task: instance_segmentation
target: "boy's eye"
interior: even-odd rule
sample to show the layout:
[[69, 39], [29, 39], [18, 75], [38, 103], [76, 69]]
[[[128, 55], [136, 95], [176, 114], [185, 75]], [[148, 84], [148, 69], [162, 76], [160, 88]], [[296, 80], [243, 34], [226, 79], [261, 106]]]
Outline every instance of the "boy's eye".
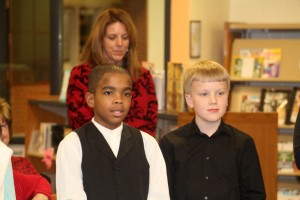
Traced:
[[125, 95], [127, 97], [131, 97], [132, 95], [132, 93], [130, 92], [126, 92]]
[[199, 94], [201, 95], [199, 96], [207, 96], [208, 93], [204, 92]]
[[110, 91], [104, 91], [104, 94], [107, 95], [111, 95], [113, 93]]

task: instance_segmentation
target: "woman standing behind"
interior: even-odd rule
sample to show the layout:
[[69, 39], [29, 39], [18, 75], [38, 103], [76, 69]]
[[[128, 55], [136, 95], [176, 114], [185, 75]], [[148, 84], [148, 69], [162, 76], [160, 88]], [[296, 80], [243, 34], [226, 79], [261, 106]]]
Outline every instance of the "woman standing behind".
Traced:
[[138, 59], [136, 48], [137, 39], [135, 26], [130, 16], [124, 10], [117, 8], [109, 8], [99, 14], [93, 25], [89, 36], [83, 48], [81, 55], [82, 64], [74, 67], [71, 72], [67, 93], [67, 104], [69, 124], [73, 129], [78, 128], [90, 120], [94, 115], [92, 109], [88, 107], [85, 98], [85, 94], [88, 89], [88, 76], [92, 68], [101, 64], [113, 64], [121, 66], [129, 71], [133, 79], [132, 100], [130, 110], [124, 122], [150, 134], [155, 137], [155, 131], [157, 123], [157, 111], [158, 107], [154, 84], [152, 76], [148, 70], [142, 67]]

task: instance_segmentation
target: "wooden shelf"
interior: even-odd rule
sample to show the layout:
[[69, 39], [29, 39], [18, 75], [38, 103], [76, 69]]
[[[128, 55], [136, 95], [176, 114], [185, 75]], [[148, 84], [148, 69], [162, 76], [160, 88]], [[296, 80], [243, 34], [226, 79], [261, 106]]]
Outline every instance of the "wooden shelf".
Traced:
[[269, 33], [275, 31], [280, 31], [285, 33], [288, 32], [298, 32], [299, 34], [300, 28], [300, 24], [296, 23], [292, 24], [260, 24], [240, 23], [236, 23], [226, 22], [224, 26], [224, 33], [223, 54], [223, 66], [229, 70], [231, 61], [232, 51], [233, 47], [233, 43], [235, 39], [244, 38], [248, 38], [249, 32], [253, 31], [261, 30], [262, 32]]
[[286, 172], [278, 171], [278, 173], [277, 174], [281, 176], [295, 176], [300, 177], [300, 172]]
[[[239, 112], [241, 104], [242, 97], [248, 95], [253, 97], [261, 95], [261, 88], [273, 88], [285, 90], [287, 89], [292, 90], [293, 87], [300, 87], [300, 62], [299, 64], [300, 57], [298, 52], [300, 52], [300, 24], [267, 24], [231, 23], [227, 22], [224, 27], [223, 63], [224, 67], [228, 70], [231, 76], [230, 112], [231, 111]], [[281, 49], [281, 55], [279, 73], [279, 77], [269, 78], [254, 78], [238, 77], [232, 72], [234, 64], [232, 58], [238, 57], [242, 49], [266, 49]], [[279, 189], [283, 182], [281, 179], [286, 179], [284, 185], [294, 185], [297, 181], [291, 181], [288, 179], [298, 179], [300, 176], [300, 172], [277, 172], [277, 148], [276, 148], [270, 156], [274, 157], [276, 161], [272, 160], [272, 175], [269, 176], [277, 176], [278, 181], [273, 179], [274, 183], [269, 181], [264, 172], [264, 176], [266, 188], [268, 188], [267, 199], [272, 200], [277, 198], [277, 185]], [[258, 151], [265, 151], [259, 147], [259, 146], [268, 144], [264, 148], [269, 148], [270, 142], [281, 140], [291, 142], [294, 130], [294, 124], [289, 125], [280, 125], [276, 131], [276, 135], [272, 134], [268, 136], [269, 140], [267, 138], [264, 144], [260, 144], [260, 140], [258, 146]], [[266, 157], [260, 154], [260, 158], [261, 162], [265, 162]], [[262, 166], [263, 171], [268, 170]], [[277, 147], [277, 143], [272, 145], [272, 149], [274, 145]], [[276, 137], [275, 139], [271, 137]]]
[[299, 30], [300, 28], [300, 24], [297, 23], [293, 24], [274, 24], [268, 23], [270, 24], [264, 23], [228, 23], [228, 28], [232, 30], [232, 31], [237, 30], [248, 30], [252, 29], [265, 30]]

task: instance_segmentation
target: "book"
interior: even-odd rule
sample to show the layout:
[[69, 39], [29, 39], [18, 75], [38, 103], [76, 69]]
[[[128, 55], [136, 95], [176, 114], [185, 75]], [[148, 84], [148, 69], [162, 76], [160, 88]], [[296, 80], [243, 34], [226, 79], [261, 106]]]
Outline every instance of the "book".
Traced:
[[287, 90], [271, 88], [271, 89], [262, 88], [261, 97], [260, 111], [267, 112], [277, 112], [278, 114], [278, 124], [281, 125], [286, 124], [288, 119], [288, 114], [287, 116], [289, 102], [291, 93], [291, 90]]
[[43, 156], [45, 150], [51, 148], [52, 148], [52, 126], [56, 125], [56, 123], [48, 122], [41, 122], [40, 125], [39, 129], [33, 130], [31, 136], [29, 145], [28, 150], [29, 153], [41, 156]]
[[256, 95], [246, 94], [241, 97], [242, 98], [241, 101], [240, 112], [257, 112], [259, 111], [260, 101], [260, 96]]
[[300, 200], [300, 191], [299, 189], [289, 188], [279, 188], [277, 192], [277, 200]]
[[232, 69], [231, 76], [235, 77], [252, 78], [275, 78], [279, 77], [281, 57], [281, 48], [250, 48], [248, 49], [241, 49], [238, 55], [234, 55], [232, 61]]
[[275, 77], [279, 77], [280, 64], [281, 58], [281, 49], [279, 48], [270, 49], [272, 48], [265, 48], [267, 49], [263, 49], [262, 55], [263, 59], [263, 72], [262, 77], [265, 78]]
[[59, 97], [59, 101], [64, 102], [66, 101], [66, 97], [67, 91], [69, 80], [71, 70], [69, 69], [65, 69], [64, 71], [62, 84], [60, 93]]
[[288, 172], [292, 173], [295, 172], [294, 163], [295, 165], [293, 150], [293, 142], [291, 141], [287, 141], [289, 142], [278, 142], [278, 172]]
[[298, 115], [300, 104], [300, 88], [294, 86], [290, 97], [288, 108], [287, 115], [288, 115], [287, 124], [295, 124]]
[[166, 110], [172, 112], [181, 112], [185, 111], [185, 103], [183, 85], [183, 79], [184, 65], [181, 63], [175, 63], [169, 62], [167, 68], [167, 78], [166, 85], [167, 83], [166, 94]]

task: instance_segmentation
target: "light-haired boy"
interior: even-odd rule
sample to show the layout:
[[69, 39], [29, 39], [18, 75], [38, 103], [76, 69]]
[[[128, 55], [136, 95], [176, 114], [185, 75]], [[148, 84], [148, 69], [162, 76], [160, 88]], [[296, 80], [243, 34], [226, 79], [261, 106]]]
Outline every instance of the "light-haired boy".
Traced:
[[188, 106], [194, 110], [195, 116], [191, 122], [167, 134], [161, 139], [160, 144], [167, 166], [170, 195], [171, 199], [176, 200], [197, 200], [201, 199], [226, 200], [236, 200], [249, 199], [256, 200], [265, 199], [266, 197], [262, 173], [258, 156], [254, 141], [249, 135], [225, 123], [221, 120], [227, 110], [230, 87], [230, 80], [229, 75], [226, 69], [218, 63], [211, 61], [199, 61], [185, 70], [184, 81], [185, 99]]

